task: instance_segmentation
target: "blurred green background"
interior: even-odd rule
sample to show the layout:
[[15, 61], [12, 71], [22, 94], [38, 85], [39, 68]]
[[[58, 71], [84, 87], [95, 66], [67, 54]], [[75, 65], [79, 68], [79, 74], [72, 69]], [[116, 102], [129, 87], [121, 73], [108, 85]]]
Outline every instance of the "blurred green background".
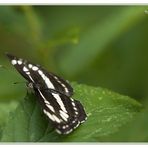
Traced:
[[14, 110], [17, 105], [19, 100], [24, 98], [26, 92], [25, 83], [15, 84], [13, 82], [26, 82], [16, 71], [11, 65], [4, 54], [6, 51], [18, 56], [39, 64], [42, 65], [50, 71], [62, 76], [70, 81], [76, 81], [80, 83], [107, 88], [111, 90], [134, 98], [144, 105], [144, 111], [138, 115], [136, 119], [126, 126], [122, 128], [118, 132], [98, 140], [101, 141], [148, 141], [148, 60], [148, 6], [0, 6], [0, 127], [2, 128], [8, 117], [8, 113]]

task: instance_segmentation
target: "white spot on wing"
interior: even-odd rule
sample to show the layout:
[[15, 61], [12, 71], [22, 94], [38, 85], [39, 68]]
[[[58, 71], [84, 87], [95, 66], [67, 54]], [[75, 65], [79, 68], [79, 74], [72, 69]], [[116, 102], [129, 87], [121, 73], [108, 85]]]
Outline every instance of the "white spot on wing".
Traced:
[[46, 100], [44, 99], [45, 104], [51, 104]]
[[30, 72], [28, 71], [25, 73], [28, 75], [30, 75]]
[[18, 60], [17, 62], [20, 66], [22, 64], [22, 60]]
[[59, 79], [55, 76], [53, 77], [57, 80]]
[[26, 72], [26, 75], [27, 73], [29, 77], [32, 81], [33, 83], [34, 81], [30, 75], [30, 72]]
[[71, 129], [64, 134], [68, 134], [74, 130], [72, 129]]
[[44, 101], [44, 102], [49, 109], [54, 112], [55, 112], [54, 108], [53, 108], [43, 95], [39, 89], [38, 90]]
[[65, 90], [65, 92], [69, 92], [66, 86], [64, 85], [66, 84], [62, 84], [59, 80], [58, 82], [60, 82], [60, 83]]
[[28, 66], [29, 68], [33, 68], [31, 67], [34, 65], [30, 64]]
[[[39, 89], [38, 90], [45, 103], [45, 101], [47, 101], [45, 97], [43, 95]], [[49, 102], [48, 101], [48, 103], [49, 103]]]
[[23, 69], [24, 73], [25, 72], [30, 70], [28, 68], [24, 66]]
[[60, 116], [66, 121], [68, 121], [68, 117], [69, 117], [66, 113], [60, 110]]
[[33, 78], [31, 76], [28, 68], [24, 66], [23, 69], [23, 70], [28, 76], [32, 82], [34, 82]]
[[56, 122], [60, 123], [61, 121], [59, 118], [54, 115], [52, 115]]
[[79, 112], [75, 111], [75, 114], [78, 115], [78, 113]]
[[58, 78], [59, 77], [54, 76], [54, 78], [58, 81], [56, 82], [60, 83], [65, 90], [65, 92], [67, 92], [68, 94], [69, 91], [65, 85], [65, 84], [62, 83]]
[[60, 134], [62, 134], [60, 130], [56, 129], [56, 132]]
[[46, 104], [47, 107], [53, 112], [55, 112], [54, 108], [49, 104]]
[[50, 113], [45, 110], [42, 111], [53, 121], [55, 121], [55, 119]]
[[61, 83], [61, 84], [65, 89], [65, 85]]
[[[64, 133], [63, 134], [68, 134], [72, 132], [73, 130], [74, 129], [78, 127], [80, 124], [79, 120], [78, 122], [73, 128], [73, 129], [71, 128], [67, 131]], [[62, 128], [63, 129], [69, 128], [69, 125], [63, 125]], [[63, 133], [58, 129], [55, 130], [60, 134], [61, 134]], [[77, 122], [75, 121], [75, 119], [73, 123]]]
[[69, 92], [67, 88], [65, 86], [65, 91], [68, 92]]
[[75, 106], [75, 104], [76, 103], [72, 102], [72, 105]]
[[79, 121], [77, 125], [76, 123], [76, 127], [75, 125], [74, 129], [78, 127], [80, 124], [80, 123]]
[[85, 119], [80, 122], [83, 123], [87, 120], [87, 116]]
[[48, 88], [50, 88], [54, 89], [54, 87], [52, 83], [51, 82], [48, 77], [45, 76], [45, 82]]
[[69, 117], [69, 115], [61, 110], [60, 109], [60, 113], [67, 118]]
[[75, 123], [76, 121], [77, 120], [73, 120], [72, 123]]
[[74, 108], [75, 112], [77, 109], [75, 106]]
[[72, 102], [73, 101], [74, 103], [74, 99], [70, 98]]
[[65, 124], [62, 128], [65, 129], [66, 129], [66, 128]]
[[52, 93], [52, 94], [55, 98], [63, 111], [67, 113], [66, 109], [59, 95], [59, 94]]
[[11, 61], [12, 65], [18, 64], [17, 63], [17, 61], [15, 60], [13, 60]]
[[38, 67], [37, 66], [33, 66], [32, 69], [33, 71], [37, 71], [38, 69]]
[[38, 73], [41, 75], [44, 73], [40, 70], [38, 70]]
[[42, 77], [45, 82], [45, 84], [46, 84], [48, 88], [53, 89], [54, 89], [54, 87], [52, 83], [51, 82], [48, 77], [46, 77], [44, 73], [40, 70], [38, 70], [39, 75]]

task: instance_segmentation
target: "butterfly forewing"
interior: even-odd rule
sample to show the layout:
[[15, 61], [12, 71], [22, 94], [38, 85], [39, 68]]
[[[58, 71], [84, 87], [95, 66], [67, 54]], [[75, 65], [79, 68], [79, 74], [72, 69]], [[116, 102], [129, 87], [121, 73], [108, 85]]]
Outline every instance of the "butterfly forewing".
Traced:
[[26, 80], [31, 81], [27, 73], [23, 71], [25, 71], [26, 70], [27, 72], [26, 66], [26, 62], [22, 59], [20, 59], [12, 55], [7, 53], [8, 54], [6, 54], [9, 59], [11, 63], [17, 70]]
[[60, 91], [59, 92], [64, 94], [70, 97], [71, 96], [73, 95], [73, 89], [67, 80], [66, 81], [58, 76], [50, 72], [50, 73], [46, 71], [46, 70], [42, 68], [42, 70], [44, 73], [50, 80], [54, 87], [55, 86], [53, 89], [56, 89], [56, 91]]
[[73, 89], [70, 85], [69, 82], [66, 81], [60, 77], [52, 73], [45, 70], [45, 69], [38, 65], [36, 65], [30, 62], [17, 57], [10, 54], [7, 54], [8, 57], [12, 64], [23, 77], [28, 81], [29, 85], [33, 90], [39, 101], [42, 109], [44, 113], [55, 127], [57, 132], [61, 134], [68, 134], [71, 132], [82, 123], [86, 120], [87, 116], [83, 107], [81, 103], [78, 101], [70, 97], [73, 95]]
[[61, 93], [62, 93], [68, 96], [72, 96], [73, 92], [73, 88], [70, 85], [68, 81], [66, 81], [58, 76], [52, 73], [47, 72], [45, 69], [38, 65], [36, 65], [30, 62], [17, 57], [7, 53], [6, 55], [7, 55], [11, 62], [20, 74], [26, 79], [30, 82], [35, 83], [37, 87], [38, 86], [45, 88], [51, 89], [55, 89]]

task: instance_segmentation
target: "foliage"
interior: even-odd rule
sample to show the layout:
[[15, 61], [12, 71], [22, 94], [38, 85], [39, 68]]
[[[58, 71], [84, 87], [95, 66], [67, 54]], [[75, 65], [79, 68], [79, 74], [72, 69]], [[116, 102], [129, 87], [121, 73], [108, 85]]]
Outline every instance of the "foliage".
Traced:
[[34, 142], [32, 141], [40, 142], [38, 141], [46, 142], [44, 141], [51, 142], [60, 141], [69, 142], [69, 141], [76, 142], [80, 141], [82, 142], [93, 141], [97, 141], [98, 138], [111, 133], [117, 131], [119, 127], [130, 121], [133, 116], [141, 109], [141, 105], [131, 98], [114, 93], [105, 89], [100, 88], [96, 88], [84, 85], [79, 85], [75, 83], [73, 85], [76, 92], [74, 96], [75, 98], [79, 98], [84, 105], [88, 116], [88, 120], [76, 130], [76, 131], [69, 135], [61, 135], [57, 134], [49, 123], [45, 119], [45, 117], [40, 109], [39, 105], [37, 102], [37, 98], [32, 95], [33, 94], [28, 94], [25, 98], [20, 104], [13, 114], [11, 114], [9, 119], [3, 132], [2, 141], [7, 142], [18, 142], [27, 141]]
[[[147, 39], [148, 29], [148, 16], [145, 12], [147, 6], [0, 6], [0, 50], [0, 99], [0, 135], [3, 141], [37, 141], [42, 134], [43, 130], [35, 131], [36, 125], [31, 125], [32, 132], [28, 140], [27, 133], [28, 129], [22, 133], [27, 137], [21, 137], [20, 132], [16, 136], [21, 139], [5, 138], [13, 135], [7, 135], [7, 132], [14, 127], [8, 128], [8, 121], [12, 120], [13, 124], [21, 121], [15, 120], [22, 114], [22, 122], [28, 124], [29, 116], [26, 115], [23, 109], [31, 108], [26, 112], [31, 114], [33, 107], [36, 107], [35, 115], [33, 120], [40, 121], [38, 127], [42, 128], [47, 122], [42, 115], [36, 104], [34, 97], [27, 101], [23, 99], [26, 93], [26, 89], [23, 83], [13, 85], [14, 82], [26, 82], [14, 69], [10, 64], [4, 55], [6, 51], [31, 61], [42, 65], [47, 69], [57, 74], [70, 81], [75, 81], [84, 85], [73, 84], [75, 91], [75, 98], [80, 98], [89, 114], [94, 106], [98, 111], [102, 111], [101, 107], [112, 107], [110, 111], [103, 109], [107, 112], [92, 112], [91, 118], [71, 135], [65, 138], [56, 136], [54, 132], [50, 133], [50, 125], [42, 141], [128, 141], [137, 141], [148, 142], [147, 126], [148, 90], [148, 70], [147, 66], [148, 60]], [[87, 139], [76, 139], [81, 135], [85, 129], [92, 130], [91, 123], [98, 126], [101, 130]], [[126, 96], [134, 98], [144, 106], [144, 109], [140, 111], [140, 107], [138, 103]], [[32, 136], [35, 132], [39, 132], [37, 137]], [[53, 139], [50, 140], [47, 138], [53, 134]], [[25, 130], [18, 126], [18, 131]], [[104, 121], [111, 120], [105, 124], [101, 124]], [[90, 97], [94, 102], [86, 100]], [[96, 115], [98, 120], [92, 121]], [[113, 91], [121, 94], [123, 95], [114, 94]], [[115, 118], [111, 119], [115, 112]], [[18, 116], [13, 117], [16, 112]], [[131, 120], [134, 115], [137, 117]], [[111, 92], [101, 87], [111, 90]], [[105, 96], [101, 93], [105, 91]], [[87, 90], [93, 93], [86, 92]], [[119, 111], [121, 116], [118, 116]], [[23, 112], [18, 113], [19, 110]], [[140, 113], [136, 114], [138, 110]], [[22, 104], [25, 108], [22, 108]], [[115, 123], [113, 127], [113, 122]]]

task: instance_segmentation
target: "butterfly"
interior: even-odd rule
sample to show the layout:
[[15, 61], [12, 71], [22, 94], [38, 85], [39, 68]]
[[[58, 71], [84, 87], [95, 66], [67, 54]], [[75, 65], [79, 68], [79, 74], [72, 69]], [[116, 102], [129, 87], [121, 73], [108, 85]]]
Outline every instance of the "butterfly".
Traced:
[[56, 132], [60, 134], [68, 134], [70, 133], [82, 123], [86, 121], [87, 117], [86, 113], [83, 106], [82, 105], [79, 101], [72, 98], [73, 93], [73, 89], [71, 85], [70, 85], [68, 81], [48, 71], [39, 65], [33, 63], [24, 59], [20, 58], [8, 53], [6, 53], [6, 54], [9, 59], [11, 63], [16, 69], [28, 82], [28, 84], [29, 88], [33, 89], [35, 95], [38, 99], [41, 106], [41, 108], [43, 112], [47, 117], [55, 128]]

